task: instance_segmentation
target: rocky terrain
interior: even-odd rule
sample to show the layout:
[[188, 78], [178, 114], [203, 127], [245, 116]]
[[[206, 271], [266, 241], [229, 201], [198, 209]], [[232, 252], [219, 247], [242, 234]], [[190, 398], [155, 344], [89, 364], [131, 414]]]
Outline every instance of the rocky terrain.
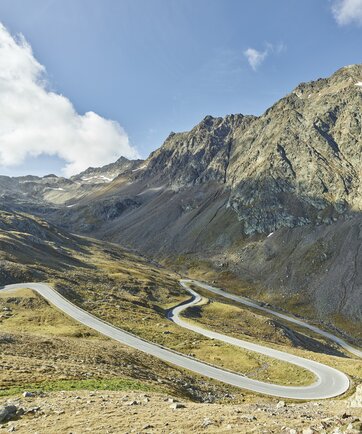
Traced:
[[110, 182], [120, 175], [123, 174], [136, 171], [142, 164], [144, 160], [130, 160], [124, 157], [120, 157], [116, 162], [100, 167], [95, 168], [91, 167], [80, 173], [70, 178], [73, 182], [77, 182], [91, 184], [102, 184]]
[[103, 185], [109, 183], [119, 176], [134, 172], [142, 164], [143, 160], [129, 160], [121, 156], [117, 161], [106, 166], [95, 168], [91, 167], [77, 175], [70, 178], [59, 177], [53, 174], [42, 177], [28, 175], [18, 177], [0, 176], [0, 207], [3, 209], [28, 211], [37, 214], [49, 214], [61, 206], [72, 207], [76, 201], [85, 196], [100, 189]]
[[149, 433], [248, 433], [303, 434], [325, 433], [343, 434], [357, 434], [361, 432], [362, 425], [360, 408], [351, 405], [351, 401], [321, 401], [306, 403], [287, 403], [283, 401], [264, 402], [262, 398], [258, 403], [221, 405], [198, 404], [176, 399], [169, 395], [150, 393], [87, 391], [48, 393], [35, 394], [25, 391], [23, 396], [6, 400], [0, 408], [0, 432], [15, 432], [25, 433], [29, 432], [48, 433], [68, 432], [79, 433], [89, 432], [128, 433], [136, 432]]
[[201, 261], [205, 259], [217, 269], [221, 265], [254, 289], [254, 296], [260, 290], [272, 295], [287, 308], [298, 312], [298, 305], [287, 302], [298, 297], [299, 305], [309, 305], [313, 310], [310, 318], [326, 319], [333, 324], [346, 325], [362, 320], [361, 290], [362, 286], [360, 241], [362, 220], [361, 213], [361, 137], [362, 65], [353, 65], [341, 69], [328, 78], [302, 84], [260, 116], [229, 115], [224, 118], [207, 117], [189, 132], [171, 133], [163, 145], [146, 160], [106, 185], [84, 195], [70, 208], [60, 208], [46, 217], [64, 225], [68, 230], [95, 235], [100, 238], [121, 242], [151, 256], [166, 258], [188, 255]]

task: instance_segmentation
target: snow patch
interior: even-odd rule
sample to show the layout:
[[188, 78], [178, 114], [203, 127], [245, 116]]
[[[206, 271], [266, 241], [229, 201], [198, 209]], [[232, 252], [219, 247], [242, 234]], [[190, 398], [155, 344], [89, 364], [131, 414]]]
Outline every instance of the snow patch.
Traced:
[[358, 82], [354, 84], [356, 85], [354, 86], [362, 87], [362, 82]]
[[132, 170], [132, 172], [137, 172], [137, 171], [145, 169], [147, 167], [146, 163], [145, 165], [143, 165], [138, 168]]
[[114, 180], [116, 178], [112, 177], [108, 177], [103, 175], [93, 175], [95, 176], [86, 177], [82, 177], [82, 180], [87, 182], [88, 181], [97, 181], [95, 180], [101, 181], [99, 180], [103, 181], [110, 182]]
[[111, 180], [112, 182], [114, 178], [110, 178], [102, 175], [103, 176], [98, 177], [100, 178], [110, 182]]
[[298, 91], [294, 91], [293, 93], [300, 99], [304, 98], [303, 97], [302, 93]]
[[64, 191], [64, 188], [58, 187], [59, 188], [46, 187], [45, 190], [49, 190], [60, 191]]
[[155, 191], [159, 191], [164, 189], [166, 187], [162, 186], [158, 186], [160, 187], [153, 187], [146, 189], [142, 192], [141, 191], [140, 195], [144, 194], [148, 192]]
[[267, 238], [271, 237], [274, 233], [275, 232], [271, 232], [267, 237]]

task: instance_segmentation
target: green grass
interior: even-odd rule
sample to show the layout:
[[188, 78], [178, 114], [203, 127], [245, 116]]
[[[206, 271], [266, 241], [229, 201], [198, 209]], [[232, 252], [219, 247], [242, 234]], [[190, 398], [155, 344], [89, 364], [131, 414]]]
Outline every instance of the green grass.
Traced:
[[19, 386], [14, 386], [4, 389], [0, 389], [0, 397], [11, 396], [19, 394], [25, 391], [38, 392], [53, 392], [60, 391], [83, 390], [98, 390], [121, 391], [159, 392], [161, 392], [161, 389], [156, 387], [130, 379], [107, 379], [101, 380], [97, 379], [79, 380], [62, 380], [40, 383], [31, 383]]

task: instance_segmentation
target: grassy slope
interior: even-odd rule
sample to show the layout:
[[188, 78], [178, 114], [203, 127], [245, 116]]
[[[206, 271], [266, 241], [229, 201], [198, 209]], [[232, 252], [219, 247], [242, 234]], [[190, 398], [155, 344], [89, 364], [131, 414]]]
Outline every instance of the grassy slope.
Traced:
[[230, 302], [196, 286], [195, 289], [209, 301], [198, 306], [187, 309], [183, 314], [186, 319], [235, 337], [256, 342], [284, 351], [332, 366], [346, 373], [352, 380], [354, 384], [360, 384], [362, 380], [362, 361], [355, 356], [349, 354], [341, 348], [318, 335], [301, 328], [297, 329], [293, 326], [294, 333], [287, 327], [288, 323], [273, 319], [256, 310], [252, 310], [236, 303]]
[[237, 400], [244, 398], [240, 391], [212, 382], [208, 382], [179, 369], [167, 365], [158, 360], [108, 339], [77, 323], [50, 305], [38, 295], [28, 290], [22, 290], [12, 293], [0, 293], [1, 330], [0, 337], [0, 381], [0, 397], [19, 393], [25, 390], [38, 390], [47, 391], [85, 389], [154, 391], [186, 397], [196, 400], [205, 399], [211, 394], [216, 399], [222, 399], [225, 394], [234, 394]]
[[[216, 342], [202, 336], [179, 327], [166, 319], [166, 309], [189, 297], [181, 292], [178, 285], [173, 291], [165, 287], [161, 272], [157, 270], [152, 271], [156, 273], [152, 278], [145, 276], [142, 264], [129, 264], [125, 258], [122, 263], [105, 260], [103, 246], [100, 250], [94, 249], [91, 263], [96, 265], [97, 275], [99, 270], [106, 270], [107, 278], [114, 279], [114, 284], [102, 289], [100, 278], [88, 271], [86, 277], [77, 275], [76, 279], [77, 285], [77, 296], [73, 298], [74, 302], [101, 318], [105, 319], [111, 323], [151, 341], [161, 344], [167, 347], [219, 366], [249, 375], [255, 379], [283, 384], [294, 385], [309, 384], [315, 380], [313, 376], [301, 368], [261, 355], [220, 342]], [[54, 284], [61, 291], [73, 283], [62, 279], [53, 279]], [[171, 289], [173, 282], [169, 282]]]
[[305, 301], [297, 292], [287, 297], [284, 294], [276, 292], [271, 293], [267, 291], [261, 286], [256, 285], [227, 270], [227, 267], [216, 267], [209, 261], [196, 258], [192, 256], [183, 255], [176, 258], [169, 258], [163, 262], [167, 267], [181, 273], [186, 276], [204, 281], [209, 283], [214, 282], [216, 286], [227, 288], [230, 292], [273, 305], [274, 310], [280, 309], [281, 311], [288, 312], [306, 319], [307, 321], [327, 330], [358, 345], [362, 346], [362, 330], [359, 323], [347, 319], [340, 315], [336, 315], [328, 317], [328, 322], [321, 322], [314, 320], [319, 317], [317, 312], [311, 304], [305, 303]]
[[[7, 230], [0, 230], [0, 258], [5, 265], [6, 275], [2, 277], [4, 282], [31, 280], [45, 280], [50, 282], [63, 294], [77, 304], [112, 323], [143, 337], [187, 354], [193, 354], [206, 361], [234, 370], [251, 373], [255, 378], [270, 381], [299, 384], [310, 380], [293, 369], [289, 378], [283, 379], [275, 375], [272, 360], [210, 340], [182, 329], [165, 319], [165, 311], [169, 306], [174, 305], [188, 297], [180, 288], [177, 275], [145, 259], [115, 245], [103, 243], [90, 239], [71, 236], [56, 229], [40, 219], [24, 215], [0, 214], [5, 222]], [[73, 328], [63, 317], [57, 317], [53, 311], [43, 312], [43, 307], [39, 310], [17, 310], [14, 317], [2, 320], [1, 328], [3, 332], [28, 334], [41, 340], [55, 334], [61, 339], [83, 339], [86, 334], [91, 333], [86, 339], [91, 339], [93, 332]], [[18, 381], [13, 375], [13, 382], [7, 386], [13, 385]], [[277, 365], [287, 369], [287, 364]], [[21, 301], [17, 309], [23, 305]], [[41, 344], [41, 352], [45, 345]], [[21, 376], [21, 382], [26, 381]], [[20, 335], [19, 342], [23, 341]]]

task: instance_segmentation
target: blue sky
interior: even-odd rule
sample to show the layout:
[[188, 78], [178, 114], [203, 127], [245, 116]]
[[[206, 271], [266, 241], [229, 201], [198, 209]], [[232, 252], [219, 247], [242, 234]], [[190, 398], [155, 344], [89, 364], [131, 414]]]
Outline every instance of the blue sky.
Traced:
[[[34, 58], [46, 68], [47, 90], [67, 97], [80, 117], [87, 112], [94, 112], [102, 118], [117, 121], [123, 129], [120, 150], [127, 146], [128, 155], [147, 157], [150, 152], [160, 146], [170, 131], [181, 131], [190, 129], [206, 115], [222, 116], [231, 113], [259, 114], [301, 82], [329, 75], [344, 65], [361, 62], [362, 22], [362, 5], [360, 0], [252, 0], [64, 0], [60, 1], [38, 0], [1, 0], [0, 5], [0, 20], [11, 35], [22, 33], [33, 51]], [[82, 168], [78, 154], [70, 156], [54, 145], [51, 157], [45, 155], [44, 146], [34, 150], [30, 143], [30, 150], [22, 154], [18, 165], [9, 159], [0, 163], [0, 173], [13, 174], [61, 172], [65, 160], [71, 165], [67, 174]], [[114, 145], [110, 144], [107, 152], [98, 157], [101, 165], [115, 156]], [[0, 136], [0, 148], [9, 153], [11, 144], [2, 145]], [[97, 152], [89, 163], [97, 163]]]

